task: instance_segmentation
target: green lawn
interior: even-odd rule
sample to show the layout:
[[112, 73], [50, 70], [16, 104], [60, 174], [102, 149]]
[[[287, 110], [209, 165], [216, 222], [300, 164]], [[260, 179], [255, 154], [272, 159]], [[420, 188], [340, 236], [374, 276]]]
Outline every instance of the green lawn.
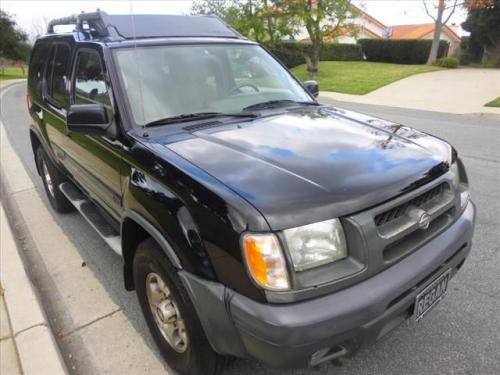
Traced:
[[5, 80], [22, 78], [26, 78], [27, 70], [27, 68], [25, 68], [25, 75], [22, 74], [22, 72], [21, 68], [17, 67], [3, 67], [5, 68], [0, 68], [0, 80]]
[[497, 98], [490, 102], [486, 104], [485, 105], [485, 106], [490, 107], [500, 107], [500, 97]]
[[[316, 74], [315, 78], [318, 82], [320, 90], [325, 91], [333, 91], [342, 93], [363, 95], [400, 79], [416, 74], [441, 70], [444, 68], [434, 66], [422, 65], [408, 65], [370, 62], [348, 61], [326, 61], [320, 63], [320, 71]], [[291, 70], [300, 80], [308, 80], [309, 76], [305, 65], [300, 65]]]

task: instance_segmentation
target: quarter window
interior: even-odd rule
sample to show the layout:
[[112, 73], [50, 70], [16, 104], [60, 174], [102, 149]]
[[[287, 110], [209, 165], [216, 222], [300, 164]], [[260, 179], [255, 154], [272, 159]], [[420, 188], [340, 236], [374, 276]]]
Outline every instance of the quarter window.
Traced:
[[110, 107], [110, 101], [106, 82], [101, 62], [100, 57], [96, 52], [91, 52], [83, 51], [79, 53], [75, 81], [75, 88], [74, 92], [76, 104], [86, 104], [99, 103]]
[[50, 69], [52, 73], [48, 86], [48, 94], [53, 100], [64, 107], [68, 106], [68, 100], [66, 88], [67, 80], [67, 73], [70, 60], [70, 47], [64, 44], [57, 44], [54, 58], [51, 62]]

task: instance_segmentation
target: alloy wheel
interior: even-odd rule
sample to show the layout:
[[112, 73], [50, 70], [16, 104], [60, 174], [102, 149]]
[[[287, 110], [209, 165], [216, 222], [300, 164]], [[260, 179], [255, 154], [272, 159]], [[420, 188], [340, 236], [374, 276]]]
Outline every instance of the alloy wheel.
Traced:
[[163, 279], [157, 273], [149, 273], [146, 278], [146, 286], [147, 298], [155, 321], [160, 331], [165, 339], [172, 348], [179, 353], [186, 352], [188, 345], [188, 338], [184, 322], [174, 299], [169, 289]]

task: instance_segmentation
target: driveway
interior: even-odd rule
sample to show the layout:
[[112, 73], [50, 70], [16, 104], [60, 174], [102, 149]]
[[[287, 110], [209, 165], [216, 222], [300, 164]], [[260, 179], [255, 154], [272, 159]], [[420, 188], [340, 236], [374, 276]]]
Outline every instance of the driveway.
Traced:
[[489, 113], [500, 115], [500, 108], [484, 107], [485, 104], [500, 96], [500, 69], [483, 69], [459, 68], [427, 73], [419, 74], [397, 81], [365, 95], [353, 95], [330, 92], [321, 92], [320, 99], [330, 99], [363, 104], [383, 105], [388, 106], [458, 114]]

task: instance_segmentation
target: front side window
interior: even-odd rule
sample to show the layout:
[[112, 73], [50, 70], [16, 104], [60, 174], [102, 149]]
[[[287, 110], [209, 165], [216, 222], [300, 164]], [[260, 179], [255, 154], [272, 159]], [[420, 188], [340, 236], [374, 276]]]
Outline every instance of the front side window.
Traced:
[[68, 107], [68, 99], [66, 87], [68, 76], [68, 68], [70, 64], [70, 49], [68, 45], [64, 44], [57, 44], [55, 47], [55, 53], [53, 58], [49, 67], [49, 71], [48, 94], [56, 103], [64, 107]]
[[94, 104], [99, 103], [110, 107], [110, 101], [106, 82], [99, 54], [93, 51], [82, 51], [78, 54], [74, 88], [74, 102], [77, 104]]
[[275, 59], [259, 46], [238, 44], [208, 44], [204, 45], [178, 45], [117, 49], [115, 55], [121, 78], [136, 124], [141, 125], [160, 119], [187, 114], [210, 112], [237, 113], [252, 105], [272, 100], [313, 101], [311, 97]]

